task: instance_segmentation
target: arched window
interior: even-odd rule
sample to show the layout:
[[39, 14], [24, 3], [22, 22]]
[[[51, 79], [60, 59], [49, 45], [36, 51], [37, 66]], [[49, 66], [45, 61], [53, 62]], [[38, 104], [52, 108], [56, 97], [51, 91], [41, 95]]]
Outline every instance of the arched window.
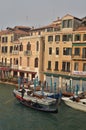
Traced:
[[3, 57], [2, 59], [2, 65], [3, 63]]
[[14, 59], [14, 66], [15, 64], [15, 57]]
[[29, 57], [27, 57], [27, 67], [29, 67]]
[[12, 65], [12, 58], [10, 58], [10, 65]]
[[5, 58], [5, 66], [7, 63], [7, 58]]
[[16, 50], [16, 46], [14, 46], [14, 50]]
[[34, 67], [38, 67], [38, 58], [35, 58], [35, 62]]
[[18, 50], [18, 45], [15, 45], [14, 48], [14, 50]]
[[18, 50], [18, 44], [16, 47], [16, 50]]
[[23, 51], [23, 46], [21, 42], [20, 47], [20, 51]]
[[16, 58], [16, 65], [18, 65], [18, 58]]
[[29, 41], [27, 45], [27, 50], [31, 50], [31, 45]]
[[20, 57], [20, 67], [22, 64], [22, 57]]
[[39, 51], [39, 41], [37, 41], [36, 46], [36, 51]]

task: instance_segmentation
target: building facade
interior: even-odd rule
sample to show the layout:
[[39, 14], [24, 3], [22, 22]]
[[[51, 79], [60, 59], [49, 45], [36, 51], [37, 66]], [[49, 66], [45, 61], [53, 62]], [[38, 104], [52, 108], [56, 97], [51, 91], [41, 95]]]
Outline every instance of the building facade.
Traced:
[[[55, 81], [57, 85], [57, 89], [59, 87], [65, 89], [65, 87], [69, 87], [72, 89], [77, 85], [81, 88], [86, 86], [86, 18], [80, 19], [71, 15], [68, 14], [61, 18], [62, 19], [58, 18], [55, 22], [54, 20], [50, 25], [39, 28], [23, 28], [15, 27], [18, 29], [16, 33], [15, 28], [13, 32], [13, 30], [4, 30], [8, 32], [5, 32], [1, 31], [0, 44], [0, 62], [2, 66], [0, 68], [1, 76], [3, 77], [7, 71], [9, 76], [9, 72], [12, 76], [19, 76], [28, 77], [30, 80], [38, 76], [39, 80], [43, 81], [45, 79], [48, 84], [49, 87], [52, 79], [53, 87]], [[17, 37], [15, 41], [14, 37]], [[6, 66], [9, 64], [11, 66]], [[21, 29], [21, 33], [19, 32]]]
[[[67, 15], [63, 17], [60, 22], [60, 26], [57, 21], [56, 25], [59, 26], [58, 29], [56, 31], [54, 26], [52, 29], [52, 31], [48, 29], [48, 30], [45, 36], [45, 55], [46, 53], [45, 62], [45, 66], [44, 70], [45, 78], [49, 85], [50, 86], [51, 80], [52, 78], [53, 84], [56, 82], [58, 87], [65, 89], [67, 88], [65, 87], [70, 87], [72, 90], [73, 92], [74, 87], [78, 85], [81, 90], [82, 86], [86, 87], [86, 83], [85, 64], [86, 61], [85, 56], [85, 42], [86, 44], [85, 35], [86, 27], [82, 24], [82, 20], [73, 16], [69, 15]], [[84, 57], [85, 58], [80, 58], [80, 57]], [[84, 40], [83, 42], [83, 38], [84, 36]], [[84, 31], [82, 29], [83, 27]], [[81, 30], [82, 32], [79, 31]]]

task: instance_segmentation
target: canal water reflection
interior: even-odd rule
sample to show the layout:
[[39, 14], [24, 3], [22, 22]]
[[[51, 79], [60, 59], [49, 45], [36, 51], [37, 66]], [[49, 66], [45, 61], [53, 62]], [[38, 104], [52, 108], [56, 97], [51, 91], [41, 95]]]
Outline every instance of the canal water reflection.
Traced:
[[86, 130], [86, 113], [75, 110], [72, 109], [68, 107], [62, 102], [61, 103], [58, 107], [59, 111], [57, 114], [46, 113], [34, 110], [30, 108], [28, 108], [24, 106], [17, 101], [13, 95], [12, 90], [13, 92], [14, 86], [10, 85], [2, 84], [0, 84], [0, 130]]

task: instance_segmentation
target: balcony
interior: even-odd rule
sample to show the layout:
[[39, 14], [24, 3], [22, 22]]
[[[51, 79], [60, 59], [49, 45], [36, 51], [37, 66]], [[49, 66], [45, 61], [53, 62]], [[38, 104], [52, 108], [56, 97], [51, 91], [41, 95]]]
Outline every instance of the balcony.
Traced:
[[51, 68], [47, 68], [47, 70], [51, 70]]
[[72, 55], [72, 59], [77, 60], [86, 60], [86, 55]]
[[85, 59], [86, 59], [86, 55], [82, 55], [82, 58]]
[[10, 67], [10, 64], [6, 63], [4, 63], [0, 62], [0, 67]]
[[59, 70], [55, 68], [54, 71], [59, 71]]
[[72, 59], [82, 59], [82, 56], [81, 55], [77, 55], [73, 54], [72, 57]]
[[67, 73], [71, 72], [70, 69], [65, 70], [67, 69], [65, 69], [60, 70], [63, 72], [69, 72]]
[[19, 53], [19, 51], [17, 50], [12, 50], [12, 54], [14, 55], [18, 55]]
[[5, 71], [9, 71], [10, 69], [10, 64], [2, 63], [0, 61], [0, 70]]
[[13, 65], [12, 64], [11, 69], [19, 69], [19, 65]]
[[32, 52], [33, 51], [28, 50], [26, 51], [24, 51], [24, 55], [27, 56], [31, 56]]

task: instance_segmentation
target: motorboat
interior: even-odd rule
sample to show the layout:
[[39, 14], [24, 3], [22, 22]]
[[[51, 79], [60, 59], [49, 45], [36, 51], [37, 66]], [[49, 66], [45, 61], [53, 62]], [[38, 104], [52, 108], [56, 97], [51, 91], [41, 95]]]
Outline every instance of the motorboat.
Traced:
[[86, 112], [86, 98], [84, 98], [80, 99], [79, 97], [75, 96], [76, 97], [73, 96], [71, 97], [62, 97], [62, 99], [67, 106], [68, 104], [68, 106], [77, 110], [80, 110]]

